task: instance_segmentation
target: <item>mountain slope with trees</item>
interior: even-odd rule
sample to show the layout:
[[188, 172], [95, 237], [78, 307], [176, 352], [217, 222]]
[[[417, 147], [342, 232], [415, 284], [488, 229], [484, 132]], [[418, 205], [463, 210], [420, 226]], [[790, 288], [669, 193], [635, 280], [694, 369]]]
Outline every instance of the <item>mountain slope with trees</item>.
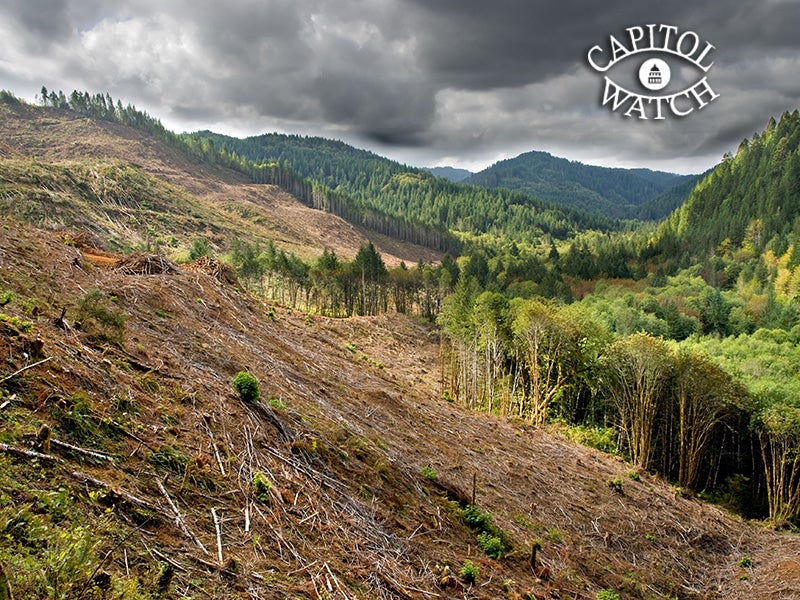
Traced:
[[454, 182], [461, 182], [475, 173], [465, 169], [443, 166], [445, 167], [429, 167], [425, 169], [430, 172], [435, 176], [444, 178]]
[[662, 194], [676, 194], [682, 201], [688, 194], [687, 185], [691, 186], [698, 180], [698, 176], [684, 176], [644, 169], [607, 168], [588, 165], [553, 156], [545, 152], [532, 151], [499, 162], [467, 179], [467, 183], [493, 188], [505, 188], [526, 193], [544, 200], [592, 214], [603, 215], [620, 219], [645, 219], [660, 220], [676, 207], [667, 203], [653, 201]]
[[590, 232], [550, 250], [486, 249], [460, 258], [461, 273], [452, 294], [445, 298], [438, 320], [448, 341], [446, 356], [449, 393], [467, 406], [543, 424], [555, 420], [604, 447], [613, 442], [635, 465], [656, 471], [685, 488], [724, 502], [746, 516], [765, 518], [778, 528], [800, 524], [800, 423], [796, 384], [800, 377], [794, 349], [800, 339], [800, 260], [800, 113], [794, 112], [769, 121], [765, 131], [742, 143], [736, 156], [729, 156], [694, 188], [688, 201], [657, 228], [609, 236]]
[[706, 177], [695, 187], [686, 203], [672, 214], [659, 230], [657, 248], [670, 256], [675, 253], [675, 246], [683, 247], [688, 259], [700, 259], [715, 254], [720, 256], [740, 250], [759, 253], [770, 246], [779, 255], [797, 239], [797, 221], [800, 211], [800, 112], [782, 114], [779, 122], [771, 117], [765, 130], [742, 142], [735, 155], [729, 155]]
[[604, 215], [592, 215], [543, 201], [530, 195], [503, 189], [493, 189], [457, 183], [436, 177], [424, 169], [412, 168], [336, 141], [292, 135], [266, 134], [244, 139], [239, 139], [208, 132], [198, 132], [186, 138], [199, 140], [226, 154], [260, 165], [276, 165], [297, 174], [314, 190], [345, 199], [360, 210], [377, 212], [390, 218], [471, 237], [485, 234], [532, 243], [546, 237], [564, 239], [586, 229], [612, 230], [621, 227], [617, 221]]

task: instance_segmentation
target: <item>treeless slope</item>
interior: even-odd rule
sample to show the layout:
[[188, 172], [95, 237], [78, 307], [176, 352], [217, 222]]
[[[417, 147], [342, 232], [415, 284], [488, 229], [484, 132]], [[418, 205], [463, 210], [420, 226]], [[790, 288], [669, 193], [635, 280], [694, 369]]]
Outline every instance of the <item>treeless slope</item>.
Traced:
[[[388, 265], [393, 266], [403, 261], [409, 263], [438, 261], [442, 254], [419, 246], [398, 242], [359, 228], [331, 214], [309, 208], [275, 186], [251, 184], [245, 176], [231, 170], [192, 160], [179, 151], [139, 130], [114, 123], [85, 118], [69, 111], [5, 102], [0, 104], [0, 158], [23, 160], [34, 158], [42, 163], [73, 164], [79, 162], [104, 165], [109, 162], [128, 164], [175, 188], [202, 208], [198, 213], [207, 227], [206, 235], [219, 246], [226, 248], [231, 236], [238, 231], [255, 239], [274, 239], [277, 245], [306, 259], [316, 257], [326, 248], [352, 260], [360, 246], [371, 240], [383, 255]], [[141, 245], [147, 228], [143, 225], [130, 234], [130, 245]], [[238, 230], [225, 227], [237, 215], [242, 222]], [[193, 239], [181, 239], [183, 246], [190, 246]], [[206, 228], [195, 227], [194, 235]]]
[[[141, 586], [155, 591], [159, 564], [175, 565], [166, 597], [275, 598], [562, 598], [594, 599], [600, 589], [616, 590], [624, 598], [788, 598], [800, 587], [799, 540], [762, 529], [693, 499], [680, 497], [672, 487], [643, 472], [635, 481], [623, 462], [537, 429], [472, 412], [439, 399], [438, 335], [429, 325], [401, 315], [337, 320], [303, 315], [266, 305], [214, 277], [208, 265], [186, 270], [145, 254], [96, 268], [58, 236], [4, 220], [0, 240], [0, 293], [12, 291], [0, 329], [3, 446], [1, 479], [10, 501], [0, 511], [0, 522], [15, 523], [64, 489], [70, 499], [53, 532], [79, 521], [101, 540], [96, 560], [114, 583], [139, 578]], [[474, 494], [511, 546], [500, 560], [489, 559], [477, 546], [476, 535], [461, 519], [461, 505]], [[54, 447], [33, 461], [16, 450], [29, 449], [42, 422], [48, 424], [56, 439], [112, 454], [111, 462]], [[0, 553], [13, 586], [25, 590], [24, 568], [48, 556], [46, 548], [14, 553], [14, 537], [0, 538]], [[245, 369], [261, 380], [261, 403], [245, 403], [232, 392], [230, 377]], [[468, 559], [481, 569], [474, 585], [461, 581], [457, 574]], [[529, 563], [531, 544], [538, 539], [543, 545], [538, 562], [549, 572], [534, 574]], [[122, 327], [97, 308], [126, 317]], [[262, 476], [270, 485], [253, 485]]]

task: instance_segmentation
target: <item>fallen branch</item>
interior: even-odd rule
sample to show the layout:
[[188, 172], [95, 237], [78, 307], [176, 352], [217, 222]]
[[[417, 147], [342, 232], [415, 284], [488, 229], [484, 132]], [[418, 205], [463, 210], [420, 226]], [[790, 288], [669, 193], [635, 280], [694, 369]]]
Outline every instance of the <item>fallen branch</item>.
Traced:
[[55, 446], [74, 452], [102, 460], [106, 460], [110, 462], [114, 462], [114, 457], [108, 454], [96, 451], [89, 450], [79, 447], [51, 438], [50, 443]]
[[26, 458], [43, 460], [60, 464], [65, 464], [64, 460], [58, 457], [46, 454], [9, 445], [4, 443], [0, 443], [0, 451], [21, 457]]
[[32, 364], [22, 368], [0, 380], [0, 385], [12, 379], [18, 375], [26, 371], [49, 361], [54, 357], [48, 357], [44, 359]]
[[167, 563], [177, 570], [185, 573], [188, 572], [188, 569], [184, 567], [179, 563], [158, 551], [159, 550], [148, 548], [146, 545], [145, 547], [150, 554], [161, 560]]
[[222, 476], [225, 477], [226, 474], [216, 442], [214, 435], [210, 427], [211, 416], [207, 414], [203, 414], [202, 417], [208, 434], [211, 440], [212, 445], [217, 462]]
[[224, 564], [221, 535], [221, 527], [219, 519], [216, 512], [212, 506], [211, 511], [216, 531], [217, 540], [218, 558], [221, 567]]
[[175, 522], [179, 529], [183, 532], [185, 536], [192, 540], [206, 555], [209, 555], [208, 551], [202, 543], [189, 529], [179, 510], [170, 497], [166, 489], [161, 481], [157, 479], [156, 482], [160, 491], [170, 505], [175, 516]]
[[117, 487], [79, 471], [71, 471], [69, 475], [80, 482], [89, 485], [98, 489], [105, 489], [109, 491], [111, 498], [117, 497], [131, 504], [157, 513], [161, 512], [160, 508], [152, 504], [129, 493], [124, 491]]
[[[81, 483], [88, 484], [99, 489], [107, 489], [112, 496], [116, 496], [134, 505], [156, 512], [160, 512], [159, 508], [108, 483], [95, 478], [85, 473], [78, 471], [69, 471], [69, 476]], [[21, 457], [31, 459], [37, 459], [62, 465], [68, 464], [64, 459], [52, 455], [25, 449], [3, 443], [0, 443], [0, 451]]]

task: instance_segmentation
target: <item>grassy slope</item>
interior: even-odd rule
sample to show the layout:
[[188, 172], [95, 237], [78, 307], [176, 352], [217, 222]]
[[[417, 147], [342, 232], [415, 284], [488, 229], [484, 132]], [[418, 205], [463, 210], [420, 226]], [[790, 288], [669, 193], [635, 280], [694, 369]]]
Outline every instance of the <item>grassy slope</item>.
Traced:
[[[800, 586], [799, 541], [738, 520], [713, 507], [679, 496], [671, 486], [644, 473], [635, 481], [623, 462], [537, 429], [471, 412], [439, 399], [438, 336], [429, 326], [402, 316], [337, 320], [294, 314], [266, 305], [199, 269], [171, 267], [159, 274], [143, 275], [144, 259], [98, 260], [65, 243], [73, 238], [4, 218], [0, 222], [0, 376], [0, 441], [15, 448], [30, 449], [42, 424], [48, 424], [57, 440], [112, 454], [113, 463], [53, 446], [49, 452], [61, 461], [17, 456], [7, 446], [0, 456], [0, 558], [19, 597], [36, 597], [57, 583], [76, 599], [109, 574], [115, 597], [142, 598], [155, 592], [166, 561], [176, 565], [166, 598], [318, 598], [465, 598], [593, 598], [600, 588], [617, 590], [623, 598], [785, 598]], [[473, 475], [477, 478], [476, 500], [511, 541], [512, 550], [498, 562], [485, 556], [476, 546], [476, 535], [460, 520], [458, 502], [471, 496]], [[202, 167], [181, 165], [153, 180], [154, 186], [178, 186], [177, 176], [198, 185], [185, 200], [196, 201], [203, 189], [230, 184]], [[261, 380], [263, 403], [255, 407], [237, 399], [229, 381], [240, 370], [249, 370]], [[114, 160], [131, 160], [111, 152], [120, 145], [114, 127], [81, 122], [93, 136], [81, 149], [104, 147]], [[476, 586], [441, 585], [444, 565], [457, 572], [468, 559], [481, 567]], [[527, 564], [531, 542], [542, 539], [541, 560], [551, 577], [538, 581]], [[251, 480], [260, 471], [272, 482], [263, 500], [256, 499]], [[219, 515], [224, 568], [219, 568], [213, 510]], [[153, 156], [147, 173], [156, 161], [177, 165], [180, 157]], [[65, 307], [68, 330], [53, 324]], [[436, 471], [436, 482], [419, 473], [425, 465]], [[92, 311], [79, 312], [79, 301], [90, 297]], [[169, 500], [178, 508], [185, 526], [178, 526]], [[744, 555], [754, 560], [753, 568], [737, 565]], [[46, 362], [11, 377], [16, 371], [45, 358]], [[125, 316], [124, 327], [114, 326], [114, 314]], [[76, 159], [61, 149], [60, 161]], [[220, 220], [220, 228], [242, 226]], [[621, 481], [621, 493], [608, 484]]]
[[[308, 259], [321, 254], [326, 247], [347, 258], [353, 258], [359, 246], [373, 240], [389, 265], [441, 259], [439, 253], [409, 244], [403, 244], [354, 226], [330, 214], [308, 208], [275, 186], [253, 185], [238, 173], [188, 160], [183, 154], [137, 130], [111, 123], [86, 119], [66, 111], [0, 102], [0, 163], [0, 205], [5, 214], [13, 213], [46, 228], [69, 227], [93, 231], [119, 248], [142, 247], [166, 240], [186, 250], [197, 237], [205, 237], [221, 252], [235, 235], [255, 240], [273, 239], [281, 247]], [[39, 173], [47, 185], [31, 180], [20, 181], [20, 173]], [[46, 188], [37, 196], [31, 189]]]

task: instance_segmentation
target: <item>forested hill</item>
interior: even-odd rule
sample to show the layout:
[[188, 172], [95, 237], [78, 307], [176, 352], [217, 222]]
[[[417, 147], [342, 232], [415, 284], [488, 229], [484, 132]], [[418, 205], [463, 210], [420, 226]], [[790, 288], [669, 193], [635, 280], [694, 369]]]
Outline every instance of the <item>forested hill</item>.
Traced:
[[[771, 117], [764, 132], [742, 142], [735, 156], [727, 155], [723, 161], [694, 188], [687, 202], [674, 212], [659, 229], [657, 251], [667, 257], [673, 256], [680, 250], [688, 261], [701, 259], [715, 253], [721, 256], [739, 250], [757, 253], [770, 248], [778, 257], [796, 242], [800, 226], [800, 113], [796, 110], [791, 113], [784, 113], [778, 123]], [[792, 257], [795, 265], [800, 261], [799, 251]]]
[[[665, 217], [688, 195], [687, 182], [689, 190], [698, 177], [693, 175], [684, 176], [645, 169], [629, 169], [597, 167], [552, 156], [548, 153], [534, 151], [522, 154], [514, 158], [501, 161], [467, 179], [467, 183], [493, 188], [505, 188], [530, 194], [547, 201], [595, 214], [624, 219], [638, 219], [657, 220]], [[658, 197], [682, 184], [683, 189], [679, 194], [678, 203], [671, 201], [650, 203]]]
[[429, 167], [425, 169], [437, 177], [442, 177], [455, 182], [459, 182], [463, 181], [474, 174], [469, 170], [445, 166], [440, 167]]
[[257, 164], [273, 164], [293, 172], [314, 187], [327, 190], [346, 198], [363, 210], [369, 210], [433, 227], [474, 235], [488, 233], [516, 240], [532, 240], [542, 235], [563, 239], [588, 228], [607, 231], [619, 228], [619, 223], [607, 216], [593, 215], [547, 202], [521, 192], [459, 184], [433, 175], [424, 169], [413, 168], [337, 141], [321, 138], [292, 135], [270, 134], [240, 139], [204, 131], [192, 134], [190, 138], [205, 144], [211, 143], [218, 152]]

